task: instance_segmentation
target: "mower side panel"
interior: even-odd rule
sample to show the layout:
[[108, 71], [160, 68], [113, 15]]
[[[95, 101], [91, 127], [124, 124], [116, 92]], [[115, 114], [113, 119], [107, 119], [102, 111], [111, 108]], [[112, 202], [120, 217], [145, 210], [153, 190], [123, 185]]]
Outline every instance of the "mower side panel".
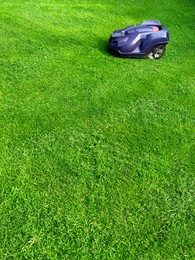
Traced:
[[143, 42], [141, 48], [141, 52], [147, 54], [151, 52], [156, 46], [161, 45], [165, 45], [167, 44], [169, 40], [169, 36], [167, 32], [164, 30], [160, 30], [160, 31], [147, 35], [146, 39]]

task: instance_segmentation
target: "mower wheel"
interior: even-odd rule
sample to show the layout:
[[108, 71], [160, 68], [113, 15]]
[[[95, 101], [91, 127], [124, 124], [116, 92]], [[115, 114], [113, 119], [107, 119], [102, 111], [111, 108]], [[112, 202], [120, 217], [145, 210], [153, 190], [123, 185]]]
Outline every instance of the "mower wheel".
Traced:
[[151, 51], [153, 52], [150, 52], [147, 56], [147, 58], [152, 59], [158, 59], [162, 57], [165, 52], [166, 48], [166, 47], [165, 45], [161, 45], [156, 47]]

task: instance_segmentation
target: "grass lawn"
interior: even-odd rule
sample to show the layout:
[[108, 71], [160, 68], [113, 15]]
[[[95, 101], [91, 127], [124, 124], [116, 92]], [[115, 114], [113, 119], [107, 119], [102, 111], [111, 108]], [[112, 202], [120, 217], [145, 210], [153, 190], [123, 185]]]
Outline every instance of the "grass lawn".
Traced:
[[[194, 222], [194, 183], [195, 161], [194, 157], [195, 115], [194, 88], [195, 84], [194, 34], [195, 4], [192, 0], [155, 1], [113, 0], [39, 0], [0, 0], [1, 32], [0, 111], [0, 259], [89, 259], [110, 260], [159, 259], [166, 260], [195, 258], [194, 243], [195, 233]], [[159, 60], [137, 59], [122, 59], [111, 56], [106, 49], [109, 36], [112, 31], [134, 24], [138, 24], [147, 19], [157, 19], [170, 30], [170, 40], [165, 55]]]

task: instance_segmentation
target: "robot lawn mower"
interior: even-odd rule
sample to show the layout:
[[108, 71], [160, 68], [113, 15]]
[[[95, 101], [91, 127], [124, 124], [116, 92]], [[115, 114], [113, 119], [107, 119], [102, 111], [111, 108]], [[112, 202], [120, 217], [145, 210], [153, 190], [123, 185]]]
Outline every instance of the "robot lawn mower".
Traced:
[[109, 47], [109, 52], [116, 56], [123, 57], [146, 57], [150, 59], [160, 59], [165, 52], [169, 39], [169, 33], [166, 27], [165, 27], [155, 20], [147, 20], [137, 26], [130, 26], [123, 29], [117, 30], [112, 33], [110, 37], [109, 44], [108, 49]]

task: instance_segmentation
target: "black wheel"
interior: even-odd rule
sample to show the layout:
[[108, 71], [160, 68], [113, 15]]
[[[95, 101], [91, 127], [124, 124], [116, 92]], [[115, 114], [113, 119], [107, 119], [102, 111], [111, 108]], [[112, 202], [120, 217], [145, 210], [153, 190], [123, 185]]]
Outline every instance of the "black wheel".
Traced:
[[152, 52], [151, 52], [146, 56], [150, 59], [158, 59], [162, 57], [165, 52], [166, 48], [166, 46], [164, 45], [160, 45], [162, 46], [158, 46], [153, 49]]

